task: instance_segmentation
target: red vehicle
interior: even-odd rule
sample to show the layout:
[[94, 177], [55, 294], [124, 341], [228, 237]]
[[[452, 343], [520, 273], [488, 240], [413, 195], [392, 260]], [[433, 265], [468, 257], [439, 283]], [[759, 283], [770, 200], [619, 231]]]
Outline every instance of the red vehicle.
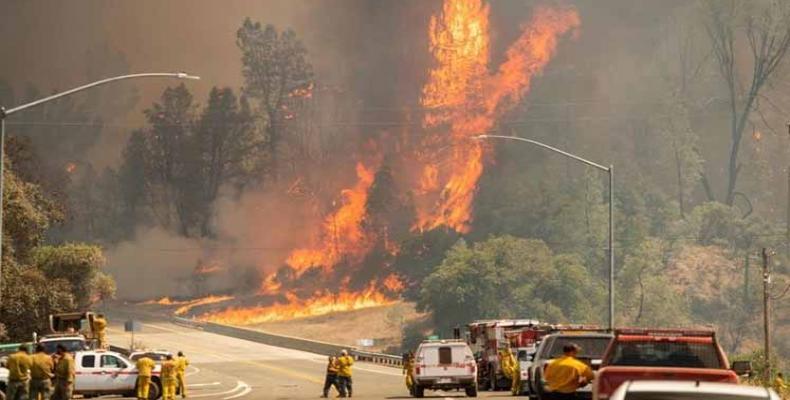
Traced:
[[594, 382], [593, 395], [594, 400], [606, 400], [623, 383], [627, 381], [652, 380], [670, 380], [738, 383], [738, 375], [729, 368], [729, 363], [712, 330], [618, 329], [604, 356], [597, 376]]
[[520, 320], [491, 320], [477, 321], [468, 325], [468, 334], [467, 341], [475, 356], [478, 366], [478, 379], [479, 387], [483, 390], [509, 390], [511, 386], [510, 379], [504, 375], [500, 363], [499, 350], [510, 347], [511, 350], [522, 351], [522, 346], [526, 352], [528, 348], [534, 348], [536, 342], [544, 335], [550, 331], [550, 325], [534, 320], [522, 319]]

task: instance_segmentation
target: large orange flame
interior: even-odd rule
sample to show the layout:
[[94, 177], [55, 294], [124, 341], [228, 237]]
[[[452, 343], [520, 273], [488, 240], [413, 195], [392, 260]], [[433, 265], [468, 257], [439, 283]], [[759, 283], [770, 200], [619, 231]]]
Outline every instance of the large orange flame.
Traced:
[[[419, 231], [447, 227], [461, 233], [469, 232], [472, 216], [472, 204], [478, 180], [483, 173], [485, 149], [481, 143], [472, 139], [493, 129], [498, 119], [513, 108], [530, 89], [532, 78], [540, 73], [554, 55], [559, 38], [580, 26], [579, 18], [574, 8], [540, 7], [536, 9], [529, 24], [525, 25], [520, 36], [507, 51], [505, 60], [493, 74], [490, 59], [489, 6], [481, 0], [445, 0], [440, 14], [431, 19], [429, 28], [430, 50], [435, 62], [421, 93], [420, 102], [426, 110], [421, 123], [426, 134], [414, 153], [419, 173], [411, 184], [415, 196], [417, 217], [413, 227]], [[300, 277], [307, 269], [320, 268], [327, 272], [342, 263], [359, 264], [381, 239], [390, 254], [398, 254], [398, 245], [390, 241], [386, 234], [379, 238], [363, 229], [368, 193], [374, 180], [374, 168], [358, 162], [356, 169], [357, 184], [341, 192], [341, 203], [325, 217], [311, 245], [295, 250], [287, 257], [286, 264]], [[393, 297], [404, 289], [403, 283], [395, 274], [373, 281], [362, 291], [349, 291], [350, 275], [333, 278], [339, 291], [319, 290], [310, 299], [302, 299], [288, 289], [295, 286], [278, 281], [276, 273], [267, 276], [261, 285], [260, 294], [275, 295], [284, 291], [285, 302], [246, 308], [229, 308], [223, 311], [200, 315], [201, 320], [238, 325], [246, 325], [312, 316], [390, 304], [394, 302]]]
[[361, 223], [365, 215], [368, 191], [374, 180], [374, 170], [358, 162], [356, 170], [358, 180], [355, 187], [341, 191], [342, 201], [341, 206], [325, 218], [320, 235], [315, 246], [298, 249], [292, 252], [286, 262], [292, 268], [299, 273], [313, 267], [319, 267], [329, 270], [341, 261], [360, 261], [371, 247], [372, 243], [362, 230]]
[[[427, 163], [419, 180], [417, 193], [425, 195], [418, 206], [418, 219], [414, 228], [425, 230], [446, 226], [462, 233], [468, 232], [472, 217], [471, 210], [477, 183], [482, 173], [484, 151], [482, 144], [472, 139], [491, 130], [499, 117], [511, 110], [528, 91], [533, 77], [542, 71], [555, 52], [559, 36], [577, 28], [581, 22], [575, 9], [539, 7], [517, 41], [507, 50], [506, 59], [493, 76], [488, 73], [489, 55], [488, 7], [479, 0], [445, 0], [441, 15], [432, 18], [429, 31], [431, 51], [436, 62], [423, 89], [421, 103], [427, 110], [422, 124], [430, 131], [424, 145], [435, 150], [422, 160]], [[449, 157], [442, 157], [436, 146], [450, 147]]]
[[394, 301], [386, 296], [377, 289], [376, 282], [372, 282], [365, 290], [358, 292], [342, 291], [338, 293], [322, 292], [310, 299], [304, 300], [291, 293], [285, 293], [288, 303], [276, 303], [270, 306], [265, 306], [242, 308], [231, 308], [215, 313], [209, 313], [199, 316], [199, 320], [232, 325], [249, 325], [329, 314], [330, 313], [355, 310], [392, 304]]

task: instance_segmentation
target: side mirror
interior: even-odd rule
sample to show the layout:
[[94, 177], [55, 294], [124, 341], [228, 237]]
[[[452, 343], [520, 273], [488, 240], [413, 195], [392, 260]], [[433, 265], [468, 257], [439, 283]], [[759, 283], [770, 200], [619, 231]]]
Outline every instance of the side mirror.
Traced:
[[752, 365], [750, 360], [745, 360], [743, 361], [733, 361], [731, 365], [731, 370], [734, 371], [737, 375], [741, 376], [748, 375], [752, 370]]

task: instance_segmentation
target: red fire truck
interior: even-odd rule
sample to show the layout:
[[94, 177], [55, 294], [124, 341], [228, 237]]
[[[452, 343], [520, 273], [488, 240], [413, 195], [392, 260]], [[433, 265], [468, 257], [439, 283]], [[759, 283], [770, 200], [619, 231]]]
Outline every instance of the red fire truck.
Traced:
[[503, 390], [511, 388], [511, 380], [503, 374], [500, 362], [499, 351], [508, 347], [518, 355], [522, 352], [528, 354], [531, 348], [533, 353], [536, 345], [540, 338], [552, 330], [552, 325], [546, 324], [536, 320], [526, 319], [516, 320], [490, 320], [476, 321], [468, 325], [467, 342], [475, 355], [478, 366], [478, 382], [481, 390]]

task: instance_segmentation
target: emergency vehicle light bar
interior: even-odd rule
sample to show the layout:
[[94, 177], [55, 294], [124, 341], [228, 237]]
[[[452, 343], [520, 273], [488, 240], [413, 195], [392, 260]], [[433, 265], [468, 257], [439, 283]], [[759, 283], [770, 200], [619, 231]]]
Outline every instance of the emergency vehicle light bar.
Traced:
[[715, 337], [715, 331], [707, 329], [657, 329], [635, 328], [623, 328], [615, 330], [615, 335], [635, 335], [659, 337]]

